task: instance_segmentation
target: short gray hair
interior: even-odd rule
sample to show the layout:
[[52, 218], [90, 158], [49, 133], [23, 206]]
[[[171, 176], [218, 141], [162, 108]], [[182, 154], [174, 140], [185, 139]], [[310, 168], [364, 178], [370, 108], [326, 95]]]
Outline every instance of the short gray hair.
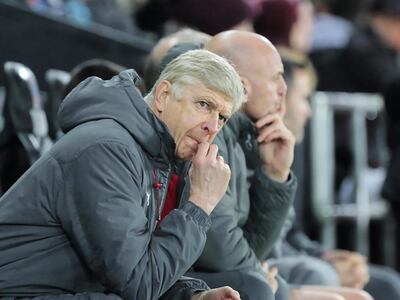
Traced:
[[233, 102], [233, 109], [232, 113], [238, 110], [242, 104], [244, 100], [243, 86], [239, 76], [234, 67], [227, 61], [223, 58], [207, 50], [191, 50], [179, 56], [170, 62], [165, 68], [149, 93], [144, 99], [148, 104], [152, 104], [154, 100], [156, 87], [160, 81], [165, 80], [169, 81], [172, 85], [171, 89], [174, 97], [179, 98], [179, 93], [181, 85], [196, 85], [200, 83], [210, 90], [221, 93]]

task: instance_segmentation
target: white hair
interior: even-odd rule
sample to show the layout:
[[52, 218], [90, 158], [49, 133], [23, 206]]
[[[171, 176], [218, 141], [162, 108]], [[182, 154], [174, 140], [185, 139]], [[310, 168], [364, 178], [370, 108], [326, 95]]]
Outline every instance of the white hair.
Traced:
[[233, 109], [232, 113], [238, 110], [242, 104], [244, 100], [243, 86], [239, 76], [234, 67], [227, 61], [223, 58], [207, 50], [191, 50], [177, 57], [168, 64], [162, 72], [148, 95], [146, 95], [145, 100], [148, 104], [152, 104], [154, 100], [156, 87], [163, 80], [168, 80], [171, 84], [171, 91], [176, 99], [180, 99], [180, 90], [183, 85], [195, 85], [202, 84], [207, 88], [213, 91], [221, 93], [233, 102]]

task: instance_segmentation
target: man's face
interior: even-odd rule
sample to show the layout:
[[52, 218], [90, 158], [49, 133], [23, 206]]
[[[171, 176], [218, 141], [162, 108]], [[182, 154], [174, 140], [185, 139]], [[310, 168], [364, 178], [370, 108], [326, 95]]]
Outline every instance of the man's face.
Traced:
[[156, 107], [159, 112], [159, 117], [168, 127], [176, 143], [176, 155], [183, 160], [188, 160], [192, 159], [196, 152], [199, 144], [204, 141], [211, 143], [228, 118], [232, 115], [233, 102], [221, 93], [213, 91], [200, 84], [195, 86], [189, 85], [180, 87], [179, 99], [175, 99], [174, 95], [171, 92], [171, 84], [167, 81], [162, 81], [159, 86], [161, 93], [156, 101]]
[[280, 109], [285, 97], [287, 88], [283, 76], [283, 65], [279, 54], [275, 51], [267, 53], [259, 62], [257, 59], [257, 66], [248, 78], [250, 82], [251, 88], [248, 95], [248, 101], [245, 103], [244, 112], [255, 121], [268, 114], [278, 112]]
[[306, 71], [301, 69], [296, 69], [294, 72], [293, 81], [293, 85], [288, 93], [286, 103], [286, 114], [284, 118], [284, 121], [289, 130], [292, 132], [296, 139], [296, 142], [299, 143], [303, 140], [304, 136], [304, 130], [306, 122], [310, 118], [311, 114], [311, 110], [309, 102], [309, 98], [311, 93], [311, 85], [310, 78]]

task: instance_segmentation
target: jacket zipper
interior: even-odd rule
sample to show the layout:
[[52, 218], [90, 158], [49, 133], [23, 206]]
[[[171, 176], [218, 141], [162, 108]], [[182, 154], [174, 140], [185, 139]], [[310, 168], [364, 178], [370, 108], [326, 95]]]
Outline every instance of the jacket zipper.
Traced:
[[157, 223], [160, 221], [161, 211], [160, 212], [161, 204], [160, 194], [161, 192], [162, 184], [159, 180], [158, 178], [157, 169], [153, 169], [153, 173], [152, 171], [153, 177], [153, 187], [156, 191], [156, 195], [157, 213], [157, 220], [156, 218]]

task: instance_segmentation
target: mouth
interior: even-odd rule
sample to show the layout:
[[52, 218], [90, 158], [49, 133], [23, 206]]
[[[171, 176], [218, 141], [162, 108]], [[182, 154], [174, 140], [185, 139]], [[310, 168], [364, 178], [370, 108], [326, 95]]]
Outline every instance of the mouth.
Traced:
[[203, 142], [205, 142], [208, 140], [204, 139], [196, 138], [189, 136], [188, 136], [191, 140], [197, 144], [197, 145]]
[[200, 144], [205, 141], [206, 141], [206, 139], [202, 140], [202, 139], [195, 138], [190, 136], [188, 136], [188, 143], [190, 147], [191, 148], [195, 151], [197, 151], [199, 144]]

